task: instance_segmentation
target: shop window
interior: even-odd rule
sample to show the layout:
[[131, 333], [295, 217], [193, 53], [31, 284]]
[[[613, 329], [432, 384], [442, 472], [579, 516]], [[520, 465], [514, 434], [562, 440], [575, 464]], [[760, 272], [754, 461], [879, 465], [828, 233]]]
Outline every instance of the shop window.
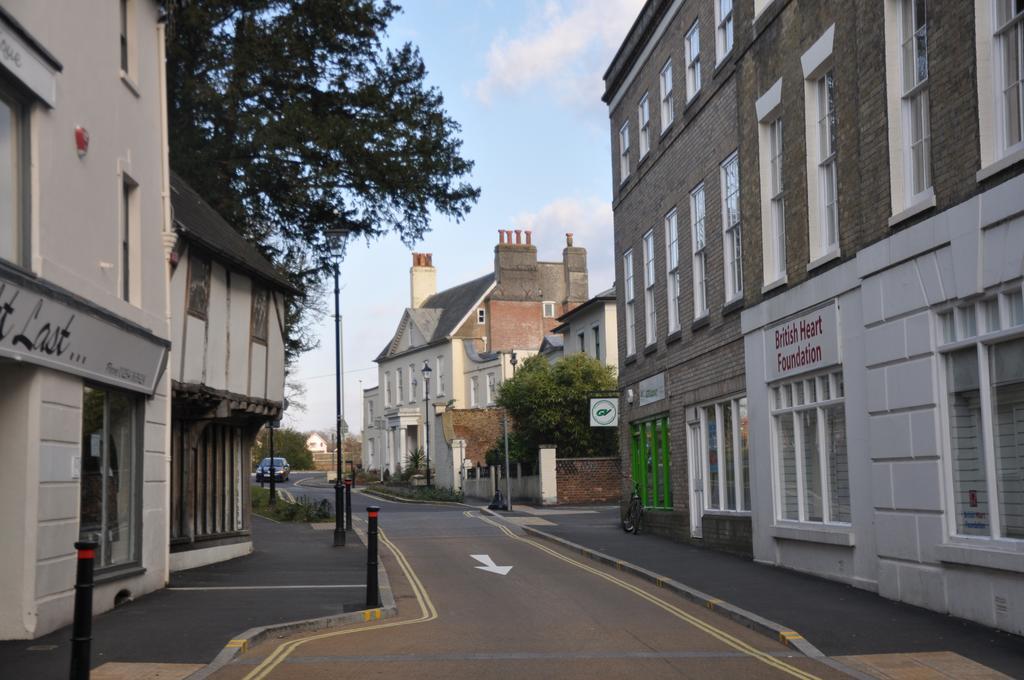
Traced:
[[141, 449], [140, 409], [138, 399], [128, 393], [96, 387], [86, 387], [83, 394], [80, 514], [80, 540], [94, 540], [98, 543], [97, 568], [129, 564], [139, 560], [139, 535], [138, 514]]
[[691, 484], [702, 492], [703, 499], [702, 510], [748, 512], [751, 506], [750, 493], [747, 398], [740, 397], [697, 408], [698, 421], [693, 424], [690, 445], [696, 448], [698, 465], [691, 473]]
[[834, 373], [807, 377], [775, 386], [772, 390], [772, 407], [774, 426], [776, 466], [780, 494], [777, 517], [783, 520], [825, 523], [850, 523], [850, 495], [842, 372]]
[[632, 480], [639, 485], [642, 505], [647, 508], [673, 509], [670, 468], [669, 419], [664, 416], [647, 421], [631, 424], [631, 464]]
[[204, 258], [193, 255], [189, 257], [188, 282], [188, 313], [204, 320], [207, 318], [210, 284], [210, 261]]
[[268, 337], [269, 303], [269, 292], [264, 289], [254, 288], [252, 299], [252, 321], [251, 334], [253, 340], [266, 344]]
[[950, 475], [955, 515], [955, 533], [962, 536], [1004, 539], [1024, 539], [1024, 419], [1024, 315], [1021, 292], [1019, 287], [988, 299], [939, 314], [941, 337], [948, 346], [939, 348], [944, 352]]

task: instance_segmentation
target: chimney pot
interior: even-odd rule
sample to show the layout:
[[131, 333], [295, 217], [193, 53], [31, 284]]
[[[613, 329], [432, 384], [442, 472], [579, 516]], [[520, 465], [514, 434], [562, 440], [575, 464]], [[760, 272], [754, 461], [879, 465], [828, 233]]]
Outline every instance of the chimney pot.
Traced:
[[566, 233], [566, 241], [567, 247], [572, 247], [573, 245], [573, 233], [569, 232], [571, 233]]
[[499, 238], [499, 244], [504, 244], [505, 242], [505, 234], [504, 230], [500, 229], [498, 230]]
[[532, 231], [526, 229], [525, 234], [525, 241], [526, 245], [531, 245], [532, 243]]
[[515, 241], [516, 245], [521, 245], [521, 230], [517, 229], [515, 231]]

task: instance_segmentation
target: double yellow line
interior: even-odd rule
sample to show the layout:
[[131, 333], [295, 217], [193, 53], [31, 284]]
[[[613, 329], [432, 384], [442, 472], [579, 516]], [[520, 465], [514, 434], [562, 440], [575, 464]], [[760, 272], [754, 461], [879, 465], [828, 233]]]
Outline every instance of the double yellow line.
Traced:
[[616, 577], [566, 556], [536, 541], [515, 534], [505, 526], [488, 518], [468, 512], [463, 513], [468, 517], [477, 517], [482, 521], [497, 527], [508, 536], [516, 540], [530, 545], [562, 561], [595, 575], [631, 592], [740, 652], [794, 677], [804, 680], [821, 680], [817, 676], [799, 669], [755, 648], [730, 634], [639, 588]]
[[420, 616], [415, 619], [389, 622], [318, 634], [284, 643], [278, 647], [244, 678], [244, 680], [263, 680], [297, 648], [308, 642], [349, 634], [428, 622], [438, 618], [438, 614], [425, 588], [404, 555], [387, 537], [382, 530], [378, 533], [380, 542], [389, 549], [401, 568], [412, 589], [421, 611]]

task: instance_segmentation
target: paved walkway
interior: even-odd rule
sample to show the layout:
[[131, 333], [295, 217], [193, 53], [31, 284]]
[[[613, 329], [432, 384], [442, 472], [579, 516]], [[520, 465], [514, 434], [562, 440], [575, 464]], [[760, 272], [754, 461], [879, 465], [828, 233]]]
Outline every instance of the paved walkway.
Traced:
[[[171, 575], [169, 587], [142, 597], [136, 601], [96, 617], [93, 623], [92, 668], [111, 662], [148, 662], [166, 664], [205, 664], [212, 660], [232, 637], [253, 627], [330, 615], [362, 608], [365, 603], [366, 551], [361, 542], [352, 535], [345, 548], [332, 548], [332, 531], [318, 531], [305, 524], [277, 523], [253, 516], [254, 552], [248, 556]], [[69, 670], [71, 629], [67, 627], [36, 640], [0, 642], [0, 677], [33, 679], [66, 678]]]
[[[951, 651], [1014, 677], [1024, 677], [1024, 638], [899, 602], [895, 602], [857, 588], [703, 548], [699, 548], [652, 535], [630, 535], [621, 530], [618, 507], [603, 506], [590, 513], [545, 515], [546, 524], [536, 529], [655, 572], [798, 631], [808, 641], [830, 657], [907, 652]], [[530, 517], [530, 513], [516, 512], [522, 518]]]

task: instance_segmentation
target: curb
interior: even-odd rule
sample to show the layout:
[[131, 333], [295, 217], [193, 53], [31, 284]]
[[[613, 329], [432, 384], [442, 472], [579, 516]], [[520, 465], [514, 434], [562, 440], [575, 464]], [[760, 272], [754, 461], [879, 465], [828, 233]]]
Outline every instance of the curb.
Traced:
[[411, 499], [398, 496], [394, 496], [383, 492], [364, 488], [359, 491], [365, 495], [377, 497], [394, 502], [416, 504], [451, 506], [456, 506], [477, 509], [476, 506], [471, 506], [465, 503], [450, 501], [440, 501]]
[[[255, 646], [272, 637], [289, 635], [299, 632], [311, 632], [332, 627], [389, 618], [397, 616], [398, 610], [383, 561], [378, 563], [378, 575], [381, 603], [380, 607], [321, 617], [251, 628], [233, 637], [210, 663], [188, 676], [184, 680], [204, 680], [232, 662], [246, 652], [251, 646]], [[365, 538], [360, 531], [355, 532], [365, 544]]]
[[705, 593], [631, 563], [607, 555], [530, 526], [520, 526], [526, 533], [550, 541], [593, 560], [632, 574], [725, 616], [742, 625], [772, 638], [810, 658], [824, 659], [826, 655], [805, 639], [796, 631]]

